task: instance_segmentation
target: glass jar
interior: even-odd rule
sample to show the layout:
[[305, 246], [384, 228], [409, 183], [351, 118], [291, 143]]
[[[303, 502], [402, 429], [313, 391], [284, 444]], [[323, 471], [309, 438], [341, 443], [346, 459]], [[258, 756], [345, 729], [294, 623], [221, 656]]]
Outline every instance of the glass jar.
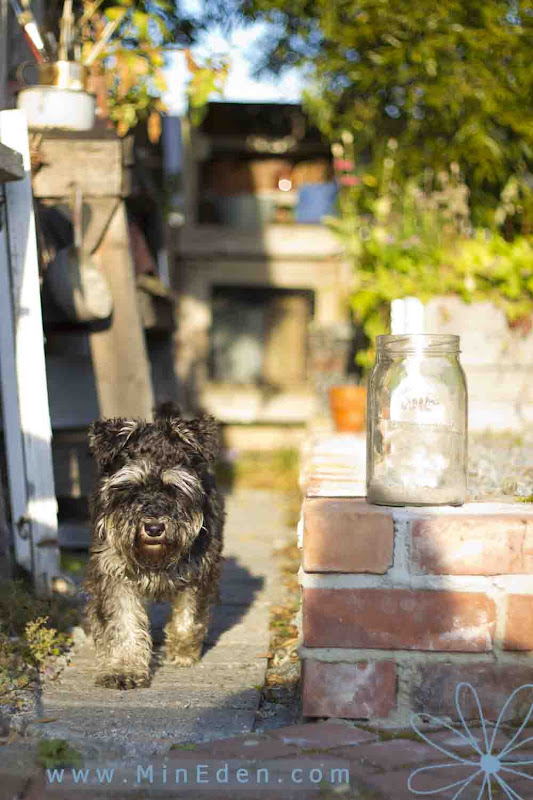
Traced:
[[460, 505], [465, 502], [467, 479], [467, 392], [465, 375], [459, 360], [460, 337], [453, 335], [386, 335], [377, 337], [376, 362], [368, 383], [367, 442], [367, 498], [370, 503], [389, 506]]

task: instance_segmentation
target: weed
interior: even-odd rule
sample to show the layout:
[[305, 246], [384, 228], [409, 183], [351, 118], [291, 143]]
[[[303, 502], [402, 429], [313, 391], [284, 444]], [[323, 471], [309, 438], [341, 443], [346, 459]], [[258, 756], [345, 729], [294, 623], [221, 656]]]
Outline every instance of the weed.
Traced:
[[16, 698], [16, 692], [25, 688], [38, 681], [40, 675], [47, 670], [52, 661], [72, 644], [66, 630], [74, 623], [76, 612], [61, 598], [37, 598], [23, 581], [6, 581], [0, 587], [0, 699], [5, 698], [10, 702]]
[[39, 764], [45, 768], [72, 767], [80, 767], [82, 764], [82, 756], [80, 752], [70, 746], [67, 740], [63, 739], [41, 739], [38, 745], [38, 753], [37, 760]]

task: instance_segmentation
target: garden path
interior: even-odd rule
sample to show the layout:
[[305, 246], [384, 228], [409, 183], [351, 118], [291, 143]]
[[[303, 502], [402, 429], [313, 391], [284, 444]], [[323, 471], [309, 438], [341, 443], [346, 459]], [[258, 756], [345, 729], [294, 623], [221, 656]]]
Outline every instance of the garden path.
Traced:
[[[27, 731], [31, 735], [65, 739], [88, 758], [125, 758], [155, 754], [167, 750], [171, 743], [208, 741], [245, 733], [253, 729], [265, 675], [269, 642], [269, 608], [280, 596], [281, 584], [274, 556], [276, 542], [283, 544], [289, 534], [284, 518], [284, 497], [280, 493], [258, 490], [239, 490], [227, 497], [227, 520], [225, 530], [225, 561], [221, 589], [221, 604], [214, 609], [205, 653], [199, 664], [186, 669], [157, 663], [151, 687], [126, 692], [94, 686], [95, 653], [91, 641], [84, 639], [76, 646], [72, 660], [58, 681], [45, 688], [41, 701], [40, 718], [51, 721], [32, 723]], [[152, 614], [154, 641], [160, 640], [166, 613], [166, 607], [156, 605]]]

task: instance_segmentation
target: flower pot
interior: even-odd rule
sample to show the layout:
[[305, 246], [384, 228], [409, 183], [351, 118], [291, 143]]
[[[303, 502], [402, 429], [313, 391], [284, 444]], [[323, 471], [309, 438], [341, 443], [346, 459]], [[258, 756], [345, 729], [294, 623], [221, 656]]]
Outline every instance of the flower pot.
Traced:
[[366, 387], [353, 385], [330, 386], [329, 393], [330, 408], [337, 432], [360, 432], [366, 430], [366, 413], [367, 391]]
[[26, 115], [29, 127], [37, 129], [56, 129], [76, 131], [89, 130], [93, 128], [95, 119], [95, 97], [86, 91], [70, 89], [49, 85], [35, 85], [22, 90], [18, 94], [17, 105]]

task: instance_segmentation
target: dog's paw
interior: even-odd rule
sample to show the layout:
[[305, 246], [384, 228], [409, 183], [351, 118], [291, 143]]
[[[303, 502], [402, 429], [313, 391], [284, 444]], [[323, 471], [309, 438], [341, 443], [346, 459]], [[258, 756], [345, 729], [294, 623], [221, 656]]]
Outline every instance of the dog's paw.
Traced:
[[166, 654], [165, 660], [167, 664], [184, 667], [192, 666], [200, 660], [201, 653], [187, 653], [171, 652]]
[[98, 686], [123, 690], [131, 689], [148, 686], [150, 682], [149, 675], [145, 673], [138, 673], [123, 671], [117, 671], [115, 672], [106, 672], [97, 676], [95, 683]]

